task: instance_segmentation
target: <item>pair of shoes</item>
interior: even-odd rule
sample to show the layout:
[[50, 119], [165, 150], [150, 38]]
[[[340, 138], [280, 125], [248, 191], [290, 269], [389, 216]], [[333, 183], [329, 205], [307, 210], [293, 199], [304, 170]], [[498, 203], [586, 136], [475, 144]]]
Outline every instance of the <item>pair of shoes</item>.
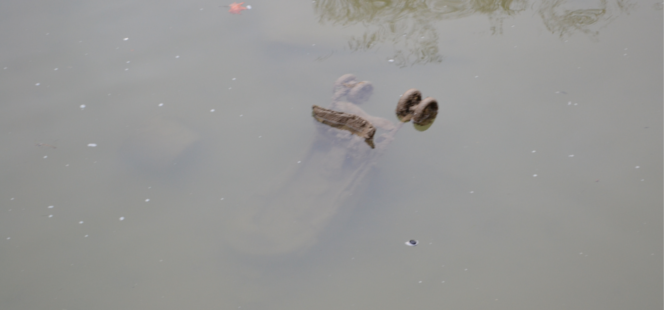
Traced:
[[333, 101], [340, 101], [346, 95], [347, 100], [355, 104], [360, 104], [366, 102], [371, 96], [373, 92], [373, 85], [368, 81], [357, 81], [356, 77], [352, 74], [346, 74], [337, 79], [338, 80], [334, 83], [333, 94]]
[[412, 120], [414, 124], [421, 126], [431, 125], [438, 114], [438, 104], [435, 98], [428, 97], [422, 100], [422, 95], [420, 91], [414, 88], [408, 90], [403, 94], [398, 102], [396, 109], [396, 114], [399, 120], [403, 122], [407, 122]]

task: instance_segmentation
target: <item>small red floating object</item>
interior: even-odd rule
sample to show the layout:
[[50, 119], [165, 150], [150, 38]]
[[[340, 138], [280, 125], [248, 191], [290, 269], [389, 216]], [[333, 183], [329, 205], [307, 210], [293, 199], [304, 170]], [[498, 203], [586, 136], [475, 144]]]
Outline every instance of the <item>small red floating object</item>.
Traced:
[[230, 9], [229, 12], [233, 14], [240, 14], [242, 10], [247, 10], [247, 8], [242, 6], [242, 5], [244, 2], [239, 3], [235, 3], [235, 2], [230, 5]]

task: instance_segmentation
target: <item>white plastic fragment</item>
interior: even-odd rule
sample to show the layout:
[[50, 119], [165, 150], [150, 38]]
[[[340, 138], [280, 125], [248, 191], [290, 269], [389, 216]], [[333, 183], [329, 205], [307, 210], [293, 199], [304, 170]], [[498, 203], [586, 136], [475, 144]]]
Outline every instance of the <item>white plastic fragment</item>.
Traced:
[[252, 8], [251, 5], [247, 5], [246, 7], [248, 10]]
[[394, 59], [389, 59], [388, 62], [392, 63], [393, 61], [394, 63]]
[[149, 202], [151, 200], [149, 199], [145, 199], [145, 202]]
[[[50, 209], [54, 208], [54, 206], [52, 205], [47, 207]], [[12, 199], [13, 201], [13, 198]]]
[[128, 37], [123, 39], [124, 41], [128, 41], [129, 38]]
[[123, 217], [120, 217], [119, 220], [122, 221], [126, 218]]
[[86, 146], [91, 147], [95, 147], [98, 145], [95, 143], [90, 143]]
[[34, 84], [37, 86], [38, 86], [41, 84], [39, 83]]
[[80, 108], [83, 110], [86, 106], [87, 105], [84, 104], [80, 105]]
[[158, 106], [161, 107], [165, 104], [162, 103], [159, 103]]
[[537, 177], [537, 174], [533, 174], [533, 177]]
[[85, 222], [83, 221], [79, 221], [79, 224], [83, 224]]

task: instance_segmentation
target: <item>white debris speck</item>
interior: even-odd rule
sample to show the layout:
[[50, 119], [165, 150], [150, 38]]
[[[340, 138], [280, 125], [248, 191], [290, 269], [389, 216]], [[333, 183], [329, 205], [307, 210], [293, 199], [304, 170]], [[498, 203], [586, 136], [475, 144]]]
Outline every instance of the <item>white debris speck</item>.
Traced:
[[87, 238], [89, 236], [87, 234], [83, 237]]
[[533, 177], [537, 177], [537, 174], [533, 174]]
[[50, 218], [51, 218], [54, 216], [52, 215], [47, 216]]
[[91, 147], [95, 147], [98, 145], [95, 143], [90, 143], [86, 146]]
[[161, 107], [165, 104], [162, 103], [159, 103], [158, 106]]
[[232, 77], [232, 80], [236, 80], [235, 76], [233, 79]]
[[472, 194], [475, 192], [473, 191], [468, 192], [471, 194]]
[[394, 62], [394, 59], [389, 59], [388, 62], [392, 62], [390, 63]]
[[211, 109], [210, 112], [215, 112], [215, 109]]
[[10, 237], [7, 237], [7, 240], [10, 240]]
[[83, 221], [79, 221], [79, 224], [83, 224], [85, 222]]
[[131, 61], [126, 61], [127, 64], [131, 63], [129, 62]]
[[532, 153], [536, 153], [536, 150], [532, 150]]
[[80, 109], [84, 110], [83, 109], [87, 106], [84, 104], [83, 104], [81, 106], [80, 104]]
[[14, 200], [13, 196], [10, 200]]
[[34, 84], [37, 86], [38, 86], [41, 84], [39, 83]]
[[54, 68], [54, 71], [57, 71], [58, 69], [59, 68]]
[[[47, 207], [50, 209], [54, 208], [54, 206], [52, 205]], [[12, 199], [13, 199], [13, 198], [12, 197]]]
[[635, 169], [639, 169], [641, 167], [639, 166], [635, 166]]
[[567, 156], [570, 158], [574, 157], [574, 154], [572, 154]]
[[219, 199], [222, 200], [224, 200], [224, 198]]
[[418, 282], [419, 284], [423, 282], [421, 281]]
[[251, 5], [247, 5], [246, 7], [247, 9], [251, 9], [252, 8]]
[[46, 159], [48, 156], [45, 155], [43, 158]]
[[123, 39], [124, 41], [128, 41], [129, 38], [128, 37]]
[[177, 55], [176, 54], [175, 58], [179, 58], [181, 56]]
[[122, 221], [126, 218], [124, 217], [120, 217], [119, 220]]
[[238, 117], [242, 117], [244, 115], [242, 114]]
[[302, 162], [300, 161], [297, 162], [298, 164]]
[[151, 200], [149, 199], [145, 199], [145, 202], [149, 202]]

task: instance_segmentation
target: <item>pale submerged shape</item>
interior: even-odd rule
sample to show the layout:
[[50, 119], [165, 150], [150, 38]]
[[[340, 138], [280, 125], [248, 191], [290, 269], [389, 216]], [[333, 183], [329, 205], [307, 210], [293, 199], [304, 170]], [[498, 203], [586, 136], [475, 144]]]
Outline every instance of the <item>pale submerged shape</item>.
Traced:
[[90, 143], [86, 146], [91, 147], [95, 147], [98, 145], [95, 143]]

